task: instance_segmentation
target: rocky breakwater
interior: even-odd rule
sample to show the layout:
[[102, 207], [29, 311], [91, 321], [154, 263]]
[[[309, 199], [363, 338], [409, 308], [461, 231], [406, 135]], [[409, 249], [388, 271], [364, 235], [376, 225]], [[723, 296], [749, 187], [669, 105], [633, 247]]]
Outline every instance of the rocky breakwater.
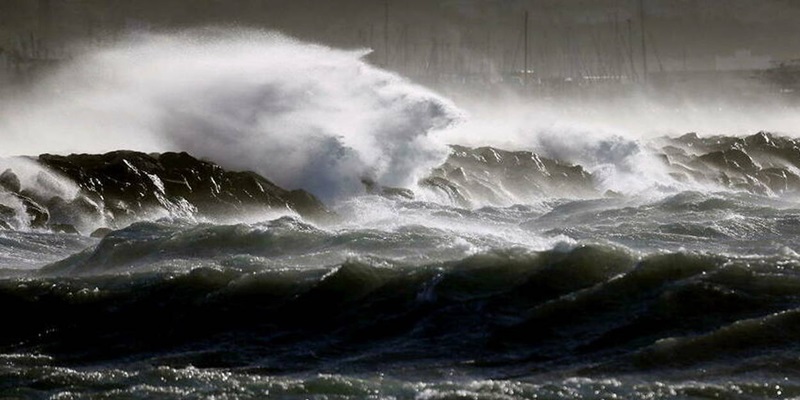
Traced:
[[[130, 151], [117, 151], [98, 155], [85, 154], [61, 155], [45, 154], [33, 159], [42, 168], [35, 176], [36, 189], [26, 187], [12, 168], [0, 174], [0, 200], [7, 199], [7, 205], [0, 205], [0, 227], [12, 227], [21, 223], [33, 228], [47, 228], [55, 231], [88, 233], [100, 226], [118, 228], [142, 219], [165, 217], [202, 217], [216, 218], [279, 210], [291, 210], [310, 220], [319, 221], [332, 217], [332, 213], [313, 195], [303, 190], [287, 190], [279, 187], [256, 173], [228, 171], [211, 162], [197, 159], [186, 153], [148, 154]], [[67, 199], [61, 191], [47, 189], [64, 184], [76, 188], [74, 195]]]
[[568, 198], [593, 197], [598, 195], [592, 175], [581, 166], [558, 160], [550, 159], [528, 151], [508, 151], [490, 147], [471, 148], [453, 145], [451, 154], [444, 164], [432, 172], [430, 176], [422, 181], [421, 185], [446, 194], [456, 203], [462, 205], [471, 205], [475, 203], [512, 204], [521, 201], [546, 197], [554, 198], [561, 197]]
[[743, 137], [720, 136], [700, 137], [693, 132], [676, 138], [659, 138], [653, 142], [656, 151], [670, 170], [671, 176], [678, 181], [703, 183], [719, 185], [726, 188], [768, 195], [790, 195], [800, 193], [800, 140], [781, 136], [765, 132], [760, 132], [754, 135]]

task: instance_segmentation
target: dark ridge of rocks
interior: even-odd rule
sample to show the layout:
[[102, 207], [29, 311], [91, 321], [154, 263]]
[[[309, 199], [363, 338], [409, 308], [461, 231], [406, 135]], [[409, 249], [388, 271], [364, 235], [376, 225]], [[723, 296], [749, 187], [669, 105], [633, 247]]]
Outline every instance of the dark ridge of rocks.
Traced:
[[174, 212], [191, 211], [210, 216], [230, 214], [246, 211], [260, 211], [279, 208], [290, 208], [306, 217], [317, 219], [329, 216], [330, 212], [311, 194], [301, 190], [290, 191], [279, 187], [256, 173], [227, 171], [215, 163], [197, 159], [184, 152], [180, 153], [147, 154], [129, 151], [117, 151], [100, 155], [73, 155], [67, 156], [43, 155], [39, 157], [39, 162], [72, 180], [91, 197], [102, 199], [114, 218], [136, 215], [149, 208], [160, 207]]
[[68, 224], [50, 224], [49, 227], [51, 231], [58, 233], [75, 234], [79, 234], [78, 230], [72, 225]]
[[308, 217], [313, 220], [324, 221], [329, 221], [335, 218], [335, 214], [331, 211], [327, 209], [323, 203], [311, 193], [297, 188], [286, 193], [286, 198], [291, 207], [301, 215]]
[[442, 191], [452, 198], [457, 204], [464, 204], [469, 199], [478, 199], [497, 204], [505, 203], [509, 194], [518, 199], [549, 197], [577, 197], [598, 196], [592, 175], [581, 166], [543, 157], [528, 151], [506, 151], [490, 147], [472, 148], [457, 145], [453, 145], [451, 154], [445, 163], [420, 183], [422, 185]]
[[371, 179], [364, 177], [361, 180], [367, 194], [378, 195], [390, 198], [400, 198], [412, 200], [416, 197], [412, 190], [404, 188], [388, 187], [382, 186]]
[[102, 227], [93, 231], [90, 235], [90, 237], [95, 238], [101, 239], [107, 236], [113, 232], [113, 230], [109, 228]]
[[[651, 143], [652, 152], [667, 166], [669, 174], [676, 182], [709, 184], [759, 194], [800, 194], [800, 140], [764, 132], [744, 137], [722, 136], [703, 137], [690, 133], [674, 138], [661, 138]], [[456, 204], [468, 207], [476, 200], [497, 204], [507, 203], [508, 197], [519, 199], [549, 197], [595, 197], [603, 195], [596, 188], [593, 176], [581, 166], [543, 157], [527, 151], [506, 151], [490, 147], [472, 148], [454, 145], [451, 154], [445, 163], [420, 182], [420, 185], [445, 194]]]
[[8, 192], [4, 187], [0, 186], [0, 193], [5, 200], [9, 200], [21, 206], [24, 211], [24, 215], [18, 215], [17, 208], [11, 207], [0, 203], [0, 229], [12, 229], [17, 227], [22, 220], [27, 220], [27, 226], [34, 228], [45, 228], [50, 220], [50, 213], [47, 208], [30, 197], [26, 195], [24, 191], [20, 193]]
[[728, 188], [762, 194], [781, 194], [800, 193], [800, 177], [796, 172], [800, 166], [800, 140], [785, 137], [762, 131], [750, 136], [742, 137], [720, 136], [700, 137], [693, 132], [676, 138], [661, 138], [655, 141], [655, 149], [669, 168], [671, 176], [678, 181], [708, 183], [717, 184]]
[[75, 154], [66, 156], [45, 154], [38, 157], [38, 163], [73, 183], [79, 188], [79, 194], [75, 199], [68, 201], [56, 195], [57, 190], [48, 191], [46, 187], [57, 185], [41, 173], [36, 185], [46, 189], [33, 192], [23, 190], [13, 171], [5, 171], [0, 177], [0, 190], [17, 198], [24, 206], [33, 227], [49, 227], [54, 231], [70, 232], [80, 225], [80, 220], [90, 217], [113, 226], [123, 226], [149, 215], [187, 216], [196, 214], [213, 217], [286, 208], [292, 209], [305, 217], [318, 221], [334, 216], [315, 196], [302, 190], [286, 190], [255, 173], [226, 171], [217, 164], [197, 159], [185, 153], [148, 154], [131, 151], [117, 151], [104, 154]]
[[[457, 145], [451, 145], [451, 153], [446, 162], [432, 171], [429, 175], [418, 182], [419, 186], [441, 194], [457, 206], [469, 208], [482, 203], [505, 204], [521, 200], [545, 197], [591, 197], [600, 195], [595, 189], [592, 175], [579, 166], [543, 157], [528, 151], [508, 151], [489, 147], [473, 148]], [[416, 196], [414, 192], [408, 189], [382, 186], [370, 178], [365, 177], [360, 180], [367, 193], [392, 198], [413, 200]]]
[[3, 221], [9, 220], [15, 217], [16, 215], [16, 210], [10, 207], [0, 204], [0, 221], [5, 222]]
[[463, 207], [470, 207], [470, 202], [466, 194], [459, 184], [439, 176], [432, 176], [422, 180], [420, 183], [421, 186], [440, 191], [446, 195], [453, 203]]
[[[329, 220], [334, 216], [315, 196], [303, 190], [284, 190], [254, 172], [230, 172], [211, 162], [199, 160], [186, 153], [147, 154], [130, 151], [117, 151], [99, 155], [77, 154], [66, 156], [44, 154], [37, 158], [39, 163], [75, 184], [79, 189], [79, 195], [70, 201], [52, 193], [63, 193], [57, 178], [41, 172], [36, 179], [37, 191], [25, 189], [14, 171], [6, 170], [0, 173], [0, 194], [16, 204], [0, 205], [0, 229], [12, 229], [20, 219], [15, 213], [23, 208], [30, 226], [61, 231], [82, 230], [86, 234], [98, 226], [119, 227], [151, 215], [194, 215], [221, 216], [280, 208], [290, 208], [312, 220]], [[547, 158], [528, 151], [506, 151], [490, 147], [472, 148], [454, 145], [447, 161], [420, 181], [420, 185], [450, 198], [454, 204], [469, 208], [480, 203], [506, 204], [513, 201], [546, 197], [599, 197], [593, 176], [581, 166]], [[693, 133], [674, 138], [660, 138], [650, 143], [652, 150], [667, 167], [670, 176], [677, 182], [710, 184], [761, 194], [800, 194], [800, 140], [760, 132], [746, 137], [713, 136], [701, 137]], [[408, 189], [383, 187], [365, 178], [363, 182], [368, 193], [397, 198], [414, 199], [414, 193]], [[95, 224], [81, 225], [81, 219], [93, 216]], [[607, 192], [604, 196], [613, 197], [620, 194]], [[108, 233], [98, 230], [98, 236]]]
[[19, 178], [10, 169], [6, 169], [0, 176], [0, 186], [10, 192], [17, 193], [21, 191], [21, 186]]
[[[50, 212], [46, 207], [35, 200], [32, 197], [28, 192], [23, 190], [18, 193], [12, 192], [5, 192], [10, 198], [15, 200], [21, 205], [25, 212], [25, 217], [27, 220], [27, 225], [34, 228], [44, 228], [50, 220]], [[9, 221], [13, 219], [17, 216], [16, 210], [9, 207], [5, 208], [11, 210], [13, 214], [4, 213], [0, 213], [0, 219], [4, 220], [7, 226], [13, 226]], [[0, 187], [0, 193], [4, 192]]]

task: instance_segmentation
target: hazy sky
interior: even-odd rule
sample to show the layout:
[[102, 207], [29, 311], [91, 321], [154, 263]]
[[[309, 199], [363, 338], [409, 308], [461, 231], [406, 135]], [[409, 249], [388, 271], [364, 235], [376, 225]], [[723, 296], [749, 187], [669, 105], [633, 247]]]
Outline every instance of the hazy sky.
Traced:
[[[238, 0], [1, 0], [0, 5], [0, 47], [8, 49], [24, 45], [34, 37], [56, 50], [78, 38], [106, 38], [130, 30], [157, 30], [200, 25], [236, 25], [276, 29], [300, 38], [340, 47], [373, 47], [380, 54], [384, 41], [385, 6], [388, 2], [390, 47], [397, 58], [402, 46], [408, 54], [416, 52], [430, 58], [432, 43], [436, 40], [439, 51], [458, 49], [471, 54], [489, 55], [497, 64], [511, 63], [518, 58], [523, 12], [530, 11], [530, 51], [542, 58], [554, 58], [560, 53], [607, 53], [628, 45], [627, 20], [631, 20], [631, 39], [640, 38], [639, 0]], [[683, 63], [692, 70], [712, 67], [715, 56], [731, 54], [740, 49], [779, 60], [800, 57], [800, 0], [644, 0], [647, 22], [647, 40], [652, 52], [666, 67]]]

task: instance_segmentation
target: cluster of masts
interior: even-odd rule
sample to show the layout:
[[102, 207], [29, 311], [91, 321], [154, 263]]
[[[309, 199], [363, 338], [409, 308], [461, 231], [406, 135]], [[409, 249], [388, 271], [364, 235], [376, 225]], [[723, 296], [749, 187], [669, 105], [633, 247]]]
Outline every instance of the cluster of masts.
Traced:
[[[527, 10], [519, 10], [512, 26], [473, 26], [466, 32], [459, 32], [455, 38], [434, 25], [426, 32], [419, 27], [399, 23], [400, 18], [393, 18], [393, 4], [399, 4], [400, 0], [384, 0], [381, 18], [374, 18], [368, 29], [359, 29], [355, 42], [376, 50], [369, 58], [374, 63], [422, 82], [479, 85], [503, 84], [516, 87], [595, 85], [607, 83], [647, 83], [650, 72], [647, 59], [652, 57], [661, 65], [660, 59], [652, 38], [647, 36], [645, 2], [640, 0], [638, 13], [630, 13], [628, 18], [621, 20], [616, 14], [608, 16], [605, 24], [585, 24], [577, 34], [572, 24], [562, 24], [560, 15], [551, 12], [548, 19], [532, 23], [532, 14]], [[9, 69], [20, 76], [68, 57], [67, 52], [56, 53], [47, 39], [55, 36], [44, 30], [39, 36], [32, 33], [20, 37], [8, 48], [0, 48], [0, 59], [4, 59]], [[49, 27], [50, 15], [43, 15], [41, 26]]]
[[611, 16], [606, 26], [598, 28], [592, 27], [589, 44], [580, 42], [569, 28], [553, 29], [548, 36], [547, 27], [532, 27], [529, 10], [522, 11], [518, 38], [514, 46], [509, 45], [507, 38], [493, 38], [491, 30], [487, 30], [484, 42], [474, 40], [466, 43], [462, 39], [448, 43], [432, 27], [430, 39], [421, 42], [412, 39], [408, 25], [397, 30], [397, 24], [392, 24], [390, 0], [384, 0], [382, 28], [382, 43], [378, 43], [374, 25], [370, 25], [369, 32], [359, 31], [359, 41], [376, 50], [370, 60], [383, 67], [423, 81], [460, 81], [466, 83], [502, 83], [519, 86], [564, 85], [610, 83], [646, 83], [651, 72], [648, 66], [648, 56], [656, 56], [660, 70], [664, 71], [658, 52], [652, 50], [649, 55], [644, 0], [639, 0], [638, 21], [628, 18], [621, 22], [616, 14]]

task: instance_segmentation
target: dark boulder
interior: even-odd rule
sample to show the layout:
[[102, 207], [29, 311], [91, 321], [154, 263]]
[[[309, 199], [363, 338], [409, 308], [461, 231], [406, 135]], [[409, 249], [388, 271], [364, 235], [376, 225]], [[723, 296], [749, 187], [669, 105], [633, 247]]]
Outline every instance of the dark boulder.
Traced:
[[50, 215], [48, 209], [31, 198], [21, 194], [15, 196], [22, 202], [22, 203], [29, 220], [30, 227], [35, 228], [43, 228], [50, 221]]
[[800, 166], [800, 140], [781, 136], [762, 131], [748, 137], [717, 136], [699, 137], [695, 134], [689, 134], [676, 138], [661, 138], [656, 140], [659, 151], [669, 155], [669, 161], [664, 163], [673, 177], [678, 176], [689, 178], [699, 183], [714, 183], [728, 188], [760, 194], [781, 193], [800, 193], [800, 177], [792, 171]]
[[14, 193], [19, 193], [21, 190], [21, 184], [19, 179], [15, 173], [9, 169], [0, 174], [0, 187], [4, 188], [8, 191]]
[[462, 207], [469, 208], [471, 204], [466, 195], [463, 193], [461, 188], [458, 184], [440, 176], [431, 176], [419, 182], [420, 186], [438, 191], [448, 197], [452, 203]]
[[398, 198], [412, 200], [415, 198], [414, 192], [412, 190], [404, 188], [389, 187], [381, 186], [373, 180], [369, 178], [362, 178], [361, 182], [364, 186], [367, 193], [370, 194], [383, 196], [389, 198]]
[[72, 225], [70, 224], [52, 224], [48, 226], [50, 230], [56, 233], [75, 234], [79, 234], [78, 230]]
[[10, 207], [0, 204], [0, 229], [10, 229], [11, 225], [10, 221], [16, 218], [16, 211], [14, 208]]
[[336, 218], [336, 214], [328, 210], [322, 202], [310, 193], [304, 190], [294, 190], [287, 193], [286, 195], [289, 206], [301, 215], [310, 217], [311, 219], [324, 222], [328, 222]]
[[381, 189], [380, 195], [391, 198], [401, 198], [409, 200], [413, 200], [415, 197], [413, 190], [402, 188], [389, 187], [385, 187]]
[[431, 175], [420, 182], [421, 186], [443, 192], [458, 204], [468, 203], [473, 201], [495, 203], [545, 197], [591, 197], [601, 195], [596, 190], [593, 176], [581, 166], [540, 156], [529, 151], [507, 151], [491, 147], [471, 148], [453, 145], [451, 154], [443, 165], [433, 171]]
[[729, 149], [731, 150], [712, 152], [698, 157], [698, 161], [704, 162], [712, 165], [718, 168], [726, 169], [733, 172], [746, 173], [752, 173], [758, 171], [759, 167], [748, 154], [741, 150], [737, 149]]
[[101, 239], [107, 236], [111, 233], [113, 232], [113, 230], [109, 228], [103, 227], [97, 229], [90, 234], [90, 237], [95, 238]]
[[58, 203], [59, 210], [70, 209], [78, 213], [99, 213], [107, 215], [119, 224], [130, 223], [154, 210], [164, 210], [170, 214], [193, 213], [212, 217], [239, 213], [245, 211], [254, 211], [281, 208], [289, 208], [308, 218], [317, 219], [331, 214], [323, 204], [311, 194], [301, 190], [290, 191], [279, 187], [256, 173], [229, 171], [212, 162], [197, 159], [186, 153], [148, 154], [130, 151], [116, 151], [105, 154], [76, 154], [65, 156], [46, 154], [39, 156], [39, 162], [77, 184], [81, 191], [77, 201], [69, 204]]
[[16, 215], [16, 211], [14, 208], [0, 204], [0, 219], [10, 219], [15, 217]]

